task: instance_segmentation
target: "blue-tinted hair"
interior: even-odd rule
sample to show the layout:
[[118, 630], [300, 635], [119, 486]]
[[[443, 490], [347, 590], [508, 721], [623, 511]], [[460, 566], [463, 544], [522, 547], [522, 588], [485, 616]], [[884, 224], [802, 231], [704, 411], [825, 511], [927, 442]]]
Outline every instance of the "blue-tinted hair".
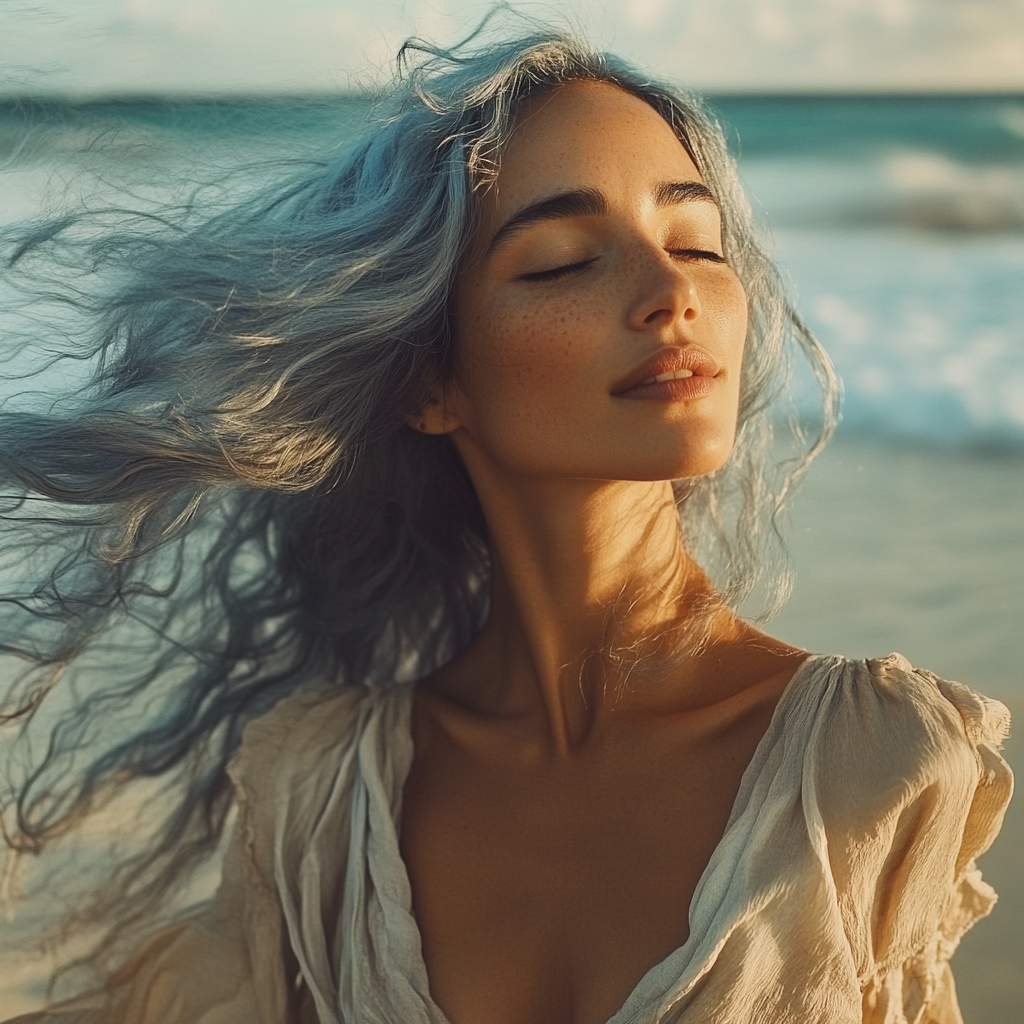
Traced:
[[[194, 211], [68, 215], [22, 227], [4, 252], [10, 280], [68, 301], [91, 331], [84, 356], [96, 364], [90, 386], [50, 412], [0, 411], [1, 649], [23, 666], [5, 697], [13, 762], [2, 816], [11, 849], [37, 852], [73, 828], [106, 800], [141, 780], [161, 780], [167, 814], [82, 911], [82, 917], [116, 923], [120, 942], [149, 921], [189, 871], [216, 847], [233, 799], [225, 770], [245, 724], [283, 696], [312, 681], [380, 685], [425, 674], [452, 657], [479, 629], [486, 615], [489, 568], [486, 523], [468, 477], [447, 439], [421, 435], [403, 425], [453, 365], [449, 299], [480, 193], [493, 178], [524, 100], [575, 79], [611, 82], [652, 105], [672, 127], [722, 207], [725, 255], [745, 287], [750, 310], [736, 449], [722, 471], [676, 484], [686, 540], [734, 607], [762, 580], [771, 599], [785, 595], [784, 558], [775, 523], [791, 483], [824, 441], [835, 419], [836, 384], [826, 357], [794, 312], [774, 267], [761, 248], [721, 130], [697, 99], [559, 31], [537, 30], [525, 36], [487, 43], [478, 35], [448, 50], [410, 41], [400, 53], [398, 73], [361, 134], [274, 185], [197, 223]], [[824, 393], [823, 428], [784, 468], [775, 457], [773, 409], [798, 351], [808, 359]], [[42, 731], [47, 741], [29, 754], [26, 741]]]

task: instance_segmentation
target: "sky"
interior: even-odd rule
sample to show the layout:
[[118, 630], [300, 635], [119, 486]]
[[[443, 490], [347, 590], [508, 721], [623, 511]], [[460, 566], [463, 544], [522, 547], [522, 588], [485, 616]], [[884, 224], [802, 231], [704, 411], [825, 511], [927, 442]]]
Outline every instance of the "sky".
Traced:
[[[166, 92], [305, 92], [365, 86], [386, 75], [398, 44], [413, 33], [447, 44], [466, 32], [491, 5], [479, 0], [0, 0], [0, 93], [64, 93], [78, 96]], [[544, 3], [515, 1], [515, 8], [533, 16], [580, 25], [593, 40], [662, 75], [703, 90], [723, 91], [1024, 91], [1024, 0], [564, 0]]]

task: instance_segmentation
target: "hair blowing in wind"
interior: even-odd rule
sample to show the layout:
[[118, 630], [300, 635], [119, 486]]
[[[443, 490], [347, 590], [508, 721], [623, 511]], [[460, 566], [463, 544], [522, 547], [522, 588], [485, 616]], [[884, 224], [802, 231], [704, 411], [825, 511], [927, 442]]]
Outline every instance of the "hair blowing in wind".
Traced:
[[[3, 243], [3, 273], [20, 296], [0, 358], [34, 346], [89, 365], [89, 381], [33, 411], [0, 407], [0, 651], [4, 652], [1, 735], [10, 786], [1, 794], [4, 837], [12, 854], [38, 854], [72, 833], [113, 799], [141, 785], [159, 789], [160, 819], [122, 850], [106, 881], [78, 906], [71, 924], [99, 928], [101, 956], [128, 944], [216, 849], [233, 801], [226, 769], [247, 723], [303, 684], [332, 679], [338, 686], [381, 685], [426, 674], [464, 647], [486, 618], [489, 568], [486, 527], [469, 479], [447, 438], [420, 435], [405, 425], [433, 383], [453, 373], [449, 298], [479, 194], [492, 180], [522, 101], [566, 80], [612, 82], [655, 107], [676, 131], [722, 208], [725, 254], [747, 290], [749, 320], [736, 451], [713, 476], [676, 484], [685, 539], [734, 608], [762, 584], [772, 609], [786, 596], [785, 554], [775, 525], [789, 489], [833, 428], [837, 386], [827, 359], [793, 311], [774, 268], [759, 246], [721, 131], [697, 100], [559, 32], [543, 29], [500, 40], [493, 21], [450, 50], [412, 41], [400, 52], [399, 73], [356, 138], [324, 140], [325, 157], [294, 167], [286, 179], [212, 211], [196, 203], [153, 209], [78, 209], [18, 226]], [[823, 427], [808, 440], [791, 417], [789, 462], [778, 462], [776, 399], [783, 398], [792, 356], [808, 358], [824, 396]]]

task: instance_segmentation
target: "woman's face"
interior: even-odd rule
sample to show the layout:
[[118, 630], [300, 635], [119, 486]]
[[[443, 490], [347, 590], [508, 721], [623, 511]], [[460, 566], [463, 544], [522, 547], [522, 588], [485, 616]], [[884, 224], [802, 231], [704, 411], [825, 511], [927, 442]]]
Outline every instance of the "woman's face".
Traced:
[[482, 198], [480, 223], [457, 282], [455, 297], [455, 380], [445, 388], [443, 402], [429, 412], [437, 428], [450, 430], [471, 469], [481, 458], [497, 468], [532, 476], [604, 480], [662, 480], [707, 474], [724, 464], [733, 446], [747, 314], [744, 291], [734, 271], [723, 261], [719, 211], [691, 159], [663, 118], [644, 102], [606, 83], [580, 82], [564, 85], [526, 105], [503, 157], [495, 183]]

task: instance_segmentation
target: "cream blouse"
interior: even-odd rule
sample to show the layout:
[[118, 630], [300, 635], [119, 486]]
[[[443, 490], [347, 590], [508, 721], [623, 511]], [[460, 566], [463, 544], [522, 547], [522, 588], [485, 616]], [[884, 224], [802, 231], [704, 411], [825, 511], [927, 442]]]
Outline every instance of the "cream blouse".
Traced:
[[[744, 776], [727, 827], [693, 894], [687, 943], [649, 970], [608, 1024], [952, 1024], [961, 1020], [948, 961], [965, 930], [990, 911], [996, 896], [974, 865], [997, 833], [1013, 786], [1010, 770], [998, 752], [1010, 720], [1005, 706], [891, 656], [873, 662], [813, 655], [790, 682]], [[431, 997], [397, 833], [402, 789], [412, 758], [410, 685], [383, 688], [305, 691], [288, 698], [249, 726], [230, 770], [238, 796], [238, 819], [218, 894], [203, 911], [160, 933], [97, 993], [18, 1019], [25, 1024], [448, 1024]]]

